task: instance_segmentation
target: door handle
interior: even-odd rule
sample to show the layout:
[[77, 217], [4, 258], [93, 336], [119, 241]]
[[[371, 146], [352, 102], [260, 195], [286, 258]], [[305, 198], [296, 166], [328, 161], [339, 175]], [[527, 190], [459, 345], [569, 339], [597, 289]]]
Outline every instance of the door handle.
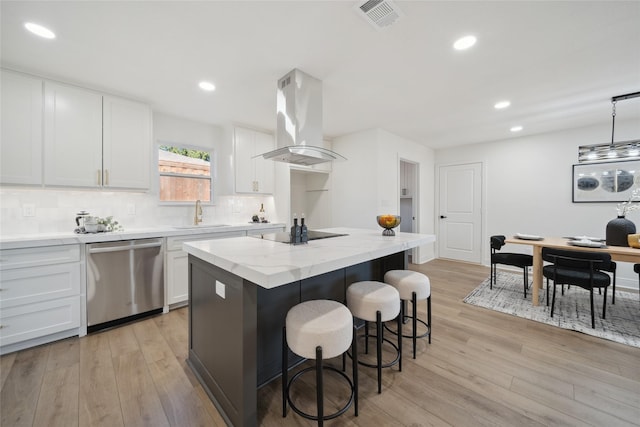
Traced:
[[440, 215], [440, 218], [443, 219], [448, 218], [446, 216], [442, 215]]

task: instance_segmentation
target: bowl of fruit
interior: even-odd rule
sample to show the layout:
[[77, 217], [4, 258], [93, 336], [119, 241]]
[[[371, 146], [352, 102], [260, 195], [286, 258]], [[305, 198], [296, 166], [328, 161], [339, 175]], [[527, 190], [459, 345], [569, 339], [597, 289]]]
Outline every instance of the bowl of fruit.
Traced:
[[384, 229], [382, 235], [385, 236], [395, 236], [395, 231], [394, 233], [393, 228], [397, 227], [401, 222], [401, 217], [397, 215], [385, 214], [387, 215], [377, 215], [377, 223]]

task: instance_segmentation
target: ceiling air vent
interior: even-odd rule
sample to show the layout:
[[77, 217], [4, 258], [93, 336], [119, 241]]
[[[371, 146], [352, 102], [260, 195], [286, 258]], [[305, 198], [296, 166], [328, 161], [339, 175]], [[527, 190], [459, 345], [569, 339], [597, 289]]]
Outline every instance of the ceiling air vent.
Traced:
[[390, 0], [368, 0], [366, 1], [357, 3], [354, 7], [359, 15], [361, 16], [375, 28], [379, 30], [383, 29], [395, 23], [400, 18], [404, 16], [401, 10]]

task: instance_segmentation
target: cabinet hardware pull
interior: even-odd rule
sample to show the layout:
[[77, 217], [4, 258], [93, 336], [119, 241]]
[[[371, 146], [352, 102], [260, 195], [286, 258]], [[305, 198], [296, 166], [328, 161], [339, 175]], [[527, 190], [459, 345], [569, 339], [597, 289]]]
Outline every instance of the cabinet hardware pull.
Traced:
[[105, 180], [104, 185], [107, 186], [109, 185], [109, 173], [108, 169], [105, 169]]
[[97, 170], [97, 184], [98, 186], [102, 185], [101, 178], [101, 170]]

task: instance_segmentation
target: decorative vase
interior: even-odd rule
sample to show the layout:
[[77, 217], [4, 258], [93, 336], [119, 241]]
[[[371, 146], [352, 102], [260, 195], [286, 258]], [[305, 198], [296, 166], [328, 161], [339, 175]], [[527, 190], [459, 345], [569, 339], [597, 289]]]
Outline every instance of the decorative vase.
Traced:
[[606, 227], [606, 243], [607, 245], [628, 247], [628, 242], [627, 235], [636, 233], [636, 228], [634, 223], [623, 216], [619, 216], [615, 219], [609, 221]]

